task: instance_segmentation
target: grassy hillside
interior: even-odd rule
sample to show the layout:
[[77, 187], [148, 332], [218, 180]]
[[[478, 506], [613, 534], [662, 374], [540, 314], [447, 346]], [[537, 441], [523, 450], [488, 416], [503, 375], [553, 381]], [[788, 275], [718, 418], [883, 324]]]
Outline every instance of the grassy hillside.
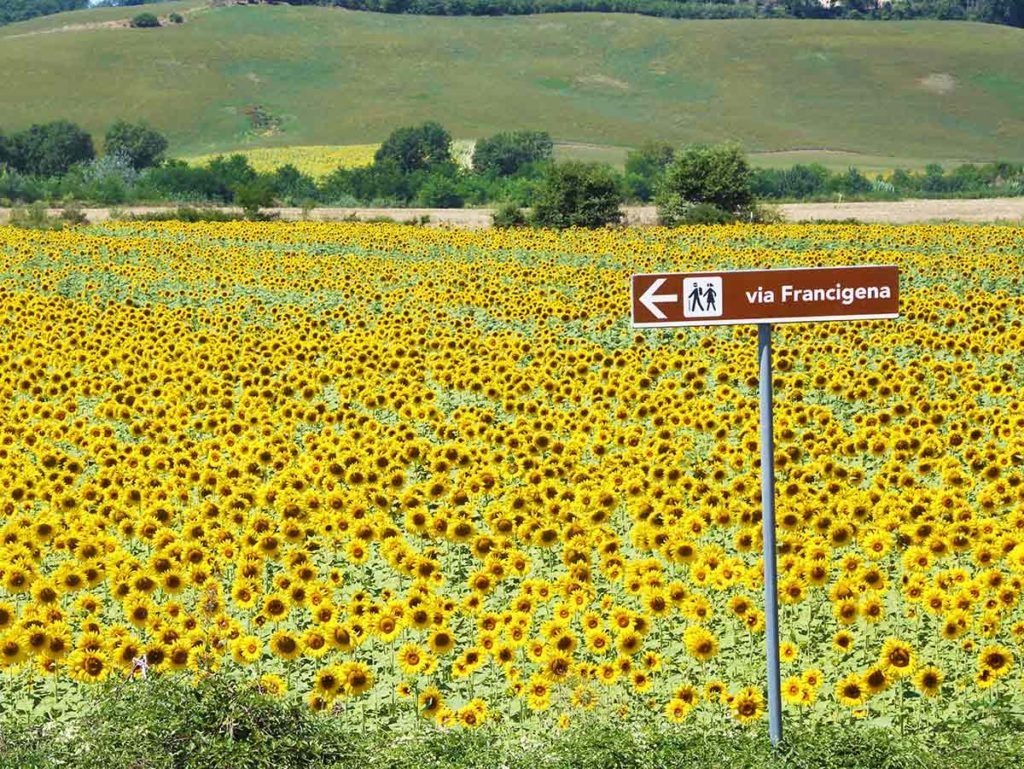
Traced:
[[1024, 30], [968, 23], [935, 22], [737, 21], [678, 21], [619, 15], [575, 14], [493, 18], [410, 17], [291, 6], [207, 7], [188, 2], [151, 6], [156, 13], [185, 9], [187, 23], [149, 31], [116, 26], [139, 8], [73, 12], [0, 29], [0, 70], [12, 74], [0, 93], [0, 125], [8, 132], [38, 121], [68, 116], [98, 134], [116, 117], [143, 117], [168, 133], [176, 153], [197, 154], [242, 147], [378, 142], [391, 128], [430, 118], [442, 121], [457, 137], [475, 137], [511, 127], [545, 128], [559, 141], [626, 148], [653, 137], [678, 143], [737, 138], [751, 151], [820, 150], [843, 166], [867, 154], [878, 167], [893, 161], [1024, 159]]

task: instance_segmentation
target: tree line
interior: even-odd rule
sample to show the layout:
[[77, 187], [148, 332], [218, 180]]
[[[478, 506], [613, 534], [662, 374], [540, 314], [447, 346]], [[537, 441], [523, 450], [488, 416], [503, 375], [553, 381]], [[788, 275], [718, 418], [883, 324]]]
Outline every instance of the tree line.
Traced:
[[90, 0], [0, 0], [0, 26], [27, 20], [37, 17], [51, 15], [65, 11], [80, 10], [93, 7], [111, 7], [134, 6], [166, 1], [164, 0], [102, 0], [96, 3], [90, 3]]
[[708, 19], [721, 18], [777, 18], [866, 19], [895, 20], [921, 18], [976, 21], [1024, 27], [1024, 0], [843, 0], [827, 3], [816, 0], [737, 0], [731, 3], [720, 0], [284, 0], [290, 4], [331, 6], [386, 13], [458, 16], [464, 15], [487, 16], [574, 12], [632, 13], [659, 17]]
[[[793, 18], [906, 19], [923, 18], [978, 21], [1024, 27], [1024, 0], [851, 0], [842, 0], [827, 4], [817, 0], [738, 0], [731, 2], [720, 0], [284, 0], [290, 4], [330, 6], [385, 13], [456, 16], [470, 15], [479, 16], [518, 15], [564, 12], [632, 13], [657, 17], [709, 19], [730, 18]], [[26, 20], [38, 16], [89, 7], [89, 0], [0, 0], [0, 25]], [[99, 5], [116, 6], [132, 6], [142, 4], [145, 0], [103, 0]]]
[[824, 199], [893, 199], [901, 197], [1024, 195], [1024, 165], [1011, 163], [967, 164], [948, 171], [934, 164], [919, 172], [900, 170], [871, 178], [853, 168], [837, 173], [815, 164], [779, 169], [753, 169], [739, 146], [730, 144], [679, 148], [654, 141], [629, 152], [622, 170], [601, 163], [555, 162], [553, 140], [547, 132], [534, 130], [504, 131], [477, 141], [468, 165], [456, 161], [451, 134], [440, 124], [431, 121], [394, 130], [379, 147], [370, 166], [337, 169], [318, 181], [288, 164], [266, 173], [257, 172], [243, 154], [220, 156], [200, 166], [167, 157], [168, 139], [146, 123], [114, 122], [104, 136], [102, 154], [97, 153], [91, 134], [65, 119], [34, 126], [6, 136], [0, 131], [0, 205], [73, 200], [111, 206], [160, 201], [182, 204], [238, 204], [251, 215], [274, 204], [294, 206], [401, 207], [447, 208], [489, 204], [499, 206], [498, 222], [511, 225], [526, 223], [524, 209], [530, 209], [534, 222], [551, 226], [588, 226], [616, 222], [621, 203], [656, 203], [663, 221], [670, 224], [760, 220], [766, 215], [758, 201]]

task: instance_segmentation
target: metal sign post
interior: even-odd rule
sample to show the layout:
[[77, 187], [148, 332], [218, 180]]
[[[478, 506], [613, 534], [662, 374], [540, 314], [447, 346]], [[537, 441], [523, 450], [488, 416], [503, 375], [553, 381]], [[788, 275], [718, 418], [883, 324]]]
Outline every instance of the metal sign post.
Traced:
[[782, 724], [777, 587], [777, 553], [775, 537], [775, 492], [773, 420], [773, 387], [771, 353], [771, 323], [760, 323], [758, 327], [758, 341], [761, 457], [761, 485], [766, 636], [769, 730], [770, 741], [776, 747], [782, 739]]
[[775, 494], [771, 341], [772, 323], [884, 319], [898, 318], [899, 300], [899, 274], [896, 266], [870, 266], [734, 271], [704, 273], [632, 275], [631, 285], [633, 328], [653, 328], [756, 323], [758, 327], [760, 450], [769, 736], [774, 747], [782, 740], [782, 717], [779, 648], [779, 617], [777, 587], [777, 552], [775, 532]]

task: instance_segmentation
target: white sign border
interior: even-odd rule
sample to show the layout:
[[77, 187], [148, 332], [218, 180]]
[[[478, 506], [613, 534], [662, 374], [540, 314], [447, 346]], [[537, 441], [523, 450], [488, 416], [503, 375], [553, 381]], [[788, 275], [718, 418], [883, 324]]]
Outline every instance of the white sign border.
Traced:
[[778, 324], [791, 323], [899, 319], [899, 313], [866, 314], [856, 315], [803, 316], [799, 317], [728, 319], [697, 319], [690, 321], [668, 321], [638, 322], [634, 321], [635, 295], [635, 278], [660, 277], [719, 276], [734, 273], [767, 272], [813, 272], [825, 270], [837, 270], [895, 268], [899, 276], [899, 265], [887, 264], [872, 264], [870, 265], [798, 267], [758, 268], [695, 272], [676, 272], [632, 273], [630, 277], [630, 318], [631, 328], [674, 328], [719, 325], [738, 325], [764, 323]]
[[667, 328], [716, 325], [740, 325], [765, 323], [776, 324], [814, 322], [874, 320], [885, 319], [899, 319], [899, 313], [886, 313], [884, 314], [846, 315], [830, 316], [811, 316], [772, 318], [742, 318], [722, 320], [713, 318], [704, 320], [651, 322], [639, 323], [631, 320], [631, 328]]

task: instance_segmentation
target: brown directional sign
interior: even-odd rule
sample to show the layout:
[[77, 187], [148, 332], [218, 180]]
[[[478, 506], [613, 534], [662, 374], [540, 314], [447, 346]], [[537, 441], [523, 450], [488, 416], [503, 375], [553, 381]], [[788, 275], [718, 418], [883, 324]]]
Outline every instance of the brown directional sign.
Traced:
[[899, 310], [899, 276], [897, 266], [856, 266], [811, 268], [730, 271], [693, 273], [637, 274], [631, 278], [632, 308], [632, 326], [637, 327], [669, 327], [757, 323], [774, 323], [897, 318]]

